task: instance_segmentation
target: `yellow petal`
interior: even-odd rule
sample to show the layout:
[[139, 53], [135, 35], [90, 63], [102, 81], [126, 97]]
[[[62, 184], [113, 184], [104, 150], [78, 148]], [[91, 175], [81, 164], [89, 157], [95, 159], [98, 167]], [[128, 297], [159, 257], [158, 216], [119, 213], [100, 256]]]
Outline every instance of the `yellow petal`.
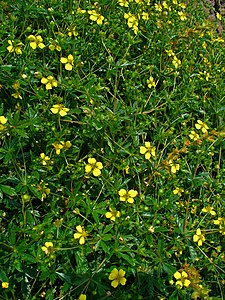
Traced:
[[120, 277], [124, 277], [126, 272], [124, 270], [120, 269], [118, 273]]
[[120, 283], [121, 285], [125, 285], [126, 283], [126, 277], [125, 279], [124, 277], [120, 279]]
[[37, 45], [36, 42], [31, 42], [30, 45], [32, 49], [36, 49]]
[[103, 164], [101, 162], [97, 162], [96, 165], [98, 169], [102, 169], [103, 168]]
[[74, 239], [79, 239], [81, 236], [81, 234], [79, 233], [75, 233], [74, 235]]
[[151, 155], [148, 151], [145, 155], [145, 157], [148, 161], [151, 157]]
[[82, 236], [79, 241], [79, 244], [83, 245], [85, 242], [85, 240], [83, 236]]
[[95, 164], [96, 163], [96, 159], [94, 158], [88, 158], [88, 163], [91, 164]]
[[41, 50], [42, 49], [46, 46], [42, 43], [39, 43], [38, 46]]
[[118, 276], [118, 271], [115, 267], [111, 272], [109, 276], [109, 279], [112, 280], [116, 279]]
[[194, 235], [193, 237], [193, 241], [196, 242], [200, 239], [199, 238], [198, 235]]
[[43, 77], [41, 80], [41, 83], [46, 84], [48, 81], [48, 79]]
[[58, 108], [54, 108], [54, 107], [50, 109], [52, 112], [52, 113], [57, 114], [59, 110]]
[[141, 146], [140, 148], [140, 152], [141, 154], [145, 154], [147, 150], [144, 146]]
[[93, 175], [97, 177], [98, 176], [102, 173], [101, 172], [98, 168], [94, 168], [93, 173]]
[[13, 46], [8, 46], [7, 49], [9, 52], [13, 52]]
[[126, 195], [127, 193], [125, 189], [120, 189], [118, 192], [118, 194], [122, 197]]
[[133, 198], [129, 198], [128, 197], [127, 202], [132, 204], [133, 202], [134, 204], [134, 199]]
[[110, 212], [108, 212], [105, 214], [106, 218], [111, 218], [112, 217], [112, 213]]
[[196, 233], [197, 235], [201, 235], [201, 230], [198, 228], [196, 231]]
[[72, 65], [69, 63], [68, 62], [65, 66], [65, 69], [69, 71], [73, 70], [72, 69]]
[[138, 193], [136, 190], [131, 189], [131, 191], [130, 189], [128, 193], [129, 195], [129, 196], [134, 198], [135, 197], [139, 194]]
[[92, 168], [92, 166], [90, 165], [86, 165], [85, 168], [85, 172], [87, 173], [91, 172]]
[[47, 91], [48, 90], [52, 89], [52, 87], [51, 83], [47, 83], [46, 86]]
[[181, 278], [181, 273], [177, 271], [174, 275], [174, 276], [177, 280]]
[[61, 57], [60, 61], [62, 62], [60, 63], [65, 63], [63, 64], [67, 63], [67, 58]]
[[83, 231], [81, 225], [77, 225], [79, 226], [76, 226], [76, 230], [80, 233], [84, 232]]
[[67, 115], [67, 112], [63, 110], [60, 110], [59, 112], [60, 116], [64, 116]]
[[115, 288], [118, 286], [119, 282], [117, 279], [115, 281], [114, 279], [111, 283], [111, 286]]

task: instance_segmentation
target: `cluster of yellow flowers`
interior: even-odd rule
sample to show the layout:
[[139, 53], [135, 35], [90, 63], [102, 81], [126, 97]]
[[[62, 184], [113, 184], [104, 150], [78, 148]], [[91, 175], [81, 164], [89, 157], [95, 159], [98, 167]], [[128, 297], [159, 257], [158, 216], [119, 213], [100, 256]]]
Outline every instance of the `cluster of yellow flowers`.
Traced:
[[129, 12], [130, 13], [125, 13], [124, 16], [125, 19], [127, 19], [127, 24], [129, 28], [131, 28], [134, 32], [136, 35], [138, 32], [138, 18], [133, 14]]
[[172, 64], [174, 65], [175, 69], [179, 68], [181, 65], [181, 60], [179, 60], [174, 52], [170, 49], [171, 50], [165, 50], [168, 56], [171, 57], [172, 57]]

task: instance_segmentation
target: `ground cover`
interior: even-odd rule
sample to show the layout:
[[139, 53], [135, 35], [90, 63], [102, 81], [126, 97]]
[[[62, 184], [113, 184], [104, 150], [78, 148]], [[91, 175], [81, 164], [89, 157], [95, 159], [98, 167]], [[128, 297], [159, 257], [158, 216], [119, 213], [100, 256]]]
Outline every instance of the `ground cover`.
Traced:
[[225, 269], [225, 224], [224, 201], [225, 169], [224, 163], [225, 111], [225, 56], [223, 32], [218, 31], [218, 26], [223, 26], [223, 16], [215, 10], [215, 19], [209, 18], [202, 4], [192, 0], [187, 3], [177, 0], [158, 1], [140, 0], [59, 1], [55, 0], [1, 1], [0, 92], [0, 230], [0, 299], [77, 299], [81, 300], [98, 299], [224, 299]]

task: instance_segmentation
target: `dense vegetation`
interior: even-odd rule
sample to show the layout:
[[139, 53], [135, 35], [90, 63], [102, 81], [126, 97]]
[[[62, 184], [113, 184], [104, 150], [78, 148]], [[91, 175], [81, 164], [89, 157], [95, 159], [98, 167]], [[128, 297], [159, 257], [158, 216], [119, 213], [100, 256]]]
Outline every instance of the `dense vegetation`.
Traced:
[[223, 24], [223, 17], [215, 11], [215, 20], [209, 20], [203, 7], [195, 1], [189, 1], [188, 5], [179, 0], [120, 0], [78, 1], [36, 0], [16, 1], [1, 1], [0, 92], [0, 224], [1, 228], [0, 243], [0, 299], [55, 299], [99, 299], [172, 299], [224, 299], [225, 271], [225, 141], [225, 57], [224, 38], [217, 33], [217, 20]]

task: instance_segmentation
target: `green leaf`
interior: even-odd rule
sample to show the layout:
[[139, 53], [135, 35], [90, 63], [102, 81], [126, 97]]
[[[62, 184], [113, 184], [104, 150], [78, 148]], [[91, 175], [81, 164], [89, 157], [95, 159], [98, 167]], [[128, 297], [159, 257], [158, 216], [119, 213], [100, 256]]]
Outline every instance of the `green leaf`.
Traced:
[[108, 254], [112, 252], [109, 246], [105, 245], [107, 244], [101, 240], [100, 243], [101, 246], [104, 252]]
[[172, 266], [170, 265], [172, 264], [163, 263], [163, 268], [165, 272], [172, 275], [176, 272], [176, 268]]
[[196, 260], [197, 254], [194, 247], [190, 245], [189, 244], [189, 249], [191, 260], [194, 262]]
[[106, 225], [105, 230], [104, 228], [103, 234], [105, 234], [111, 230], [114, 226], [114, 224], [109, 224], [111, 225]]
[[56, 274], [60, 276], [58, 277], [60, 277], [66, 282], [70, 284], [71, 284], [71, 277], [70, 276], [63, 273], [57, 272], [56, 270]]
[[12, 196], [16, 195], [15, 189], [9, 186], [5, 185], [0, 185], [0, 191], [1, 191], [6, 194], [10, 196]]
[[135, 260], [128, 255], [124, 253], [118, 252], [117, 251], [117, 256], [120, 257], [121, 257], [127, 261], [130, 265], [135, 266]]

